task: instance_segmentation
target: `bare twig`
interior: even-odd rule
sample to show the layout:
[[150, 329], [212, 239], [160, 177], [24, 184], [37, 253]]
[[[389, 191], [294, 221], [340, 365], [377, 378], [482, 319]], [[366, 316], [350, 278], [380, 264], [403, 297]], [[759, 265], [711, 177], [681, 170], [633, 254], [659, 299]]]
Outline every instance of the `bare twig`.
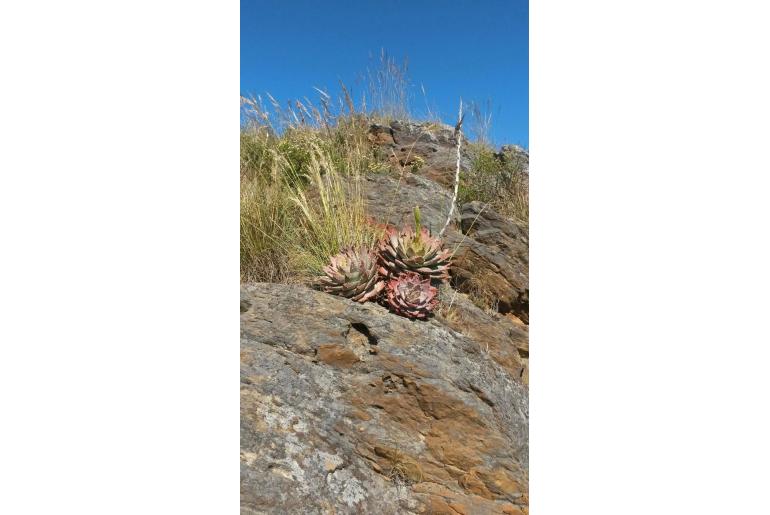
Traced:
[[447, 219], [443, 227], [439, 233], [439, 237], [443, 236], [451, 220], [457, 197], [459, 185], [461, 156], [461, 151], [462, 131], [461, 129], [463, 121], [463, 110], [462, 99], [460, 99], [460, 105], [458, 115], [458, 122], [455, 128], [455, 133], [457, 141], [457, 154], [456, 169], [454, 191]]

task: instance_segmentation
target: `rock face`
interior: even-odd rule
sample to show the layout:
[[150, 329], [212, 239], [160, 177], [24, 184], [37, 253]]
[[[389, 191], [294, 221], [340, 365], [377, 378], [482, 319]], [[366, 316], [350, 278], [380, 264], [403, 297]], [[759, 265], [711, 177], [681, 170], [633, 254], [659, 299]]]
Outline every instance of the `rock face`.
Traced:
[[[369, 140], [380, 148], [385, 157], [394, 165], [411, 168], [421, 175], [447, 188], [453, 188], [456, 168], [456, 149], [457, 141], [453, 127], [443, 124], [394, 121], [388, 125], [372, 124], [369, 129]], [[493, 155], [503, 163], [511, 163], [528, 175], [529, 152], [519, 145], [504, 145]], [[461, 149], [461, 173], [467, 171], [471, 165], [471, 155], [466, 144]]]
[[[370, 127], [369, 134], [369, 140], [380, 146], [391, 163], [404, 167], [412, 167], [421, 175], [446, 187], [453, 187], [456, 168], [456, 149], [457, 141], [454, 134], [454, 128], [447, 125], [427, 123], [418, 124], [410, 122], [394, 121], [388, 126], [375, 124]], [[470, 159], [465, 147], [461, 147], [461, 170], [467, 170], [470, 165]]]
[[426, 322], [400, 318], [375, 303], [360, 304], [295, 285], [255, 284], [241, 288], [241, 503], [243, 514], [271, 513], [336, 514], [351, 513], [520, 514], [528, 512], [528, 397], [526, 382], [527, 330], [480, 310], [460, 294], [454, 294], [453, 309]]
[[[438, 233], [446, 221], [449, 207], [452, 197], [452, 192], [443, 188], [436, 183], [419, 175], [408, 172], [399, 175], [379, 174], [371, 175], [366, 179], [365, 190], [368, 213], [379, 222], [400, 227], [407, 224], [414, 224], [413, 211], [415, 207], [419, 205], [421, 212], [422, 223], [434, 233]], [[455, 208], [453, 215], [454, 224], [460, 224], [460, 212]], [[456, 232], [455, 228], [450, 226], [450, 230]]]
[[[456, 250], [451, 271], [454, 286], [464, 292], [470, 292], [487, 297], [488, 303], [495, 306], [500, 313], [511, 313], [528, 324], [528, 230], [523, 226], [501, 216], [492, 209], [478, 202], [471, 202], [454, 211], [453, 218], [454, 223], [449, 226], [444, 236], [447, 246]], [[410, 172], [406, 172], [398, 176], [381, 174], [368, 177], [365, 185], [368, 211], [377, 222], [398, 226], [413, 224], [413, 210], [416, 205], [420, 206], [423, 224], [436, 234], [445, 223], [452, 194], [435, 182]]]
[[[398, 174], [380, 174], [367, 178], [366, 191], [369, 212], [379, 222], [399, 226], [413, 223], [412, 210], [416, 204], [421, 208], [424, 224], [437, 233], [443, 226], [449, 210], [456, 167], [456, 140], [453, 127], [426, 123], [419, 124], [395, 121], [388, 126], [373, 124], [369, 130], [370, 140], [397, 161]], [[528, 324], [528, 228], [501, 216], [489, 207], [475, 201], [454, 209], [453, 222], [444, 234], [447, 244], [457, 250], [452, 271], [454, 286], [464, 292], [472, 292], [502, 313], [510, 313]], [[494, 156], [504, 162], [515, 162], [527, 177], [529, 156], [526, 150], [516, 145], [504, 145]], [[461, 152], [461, 174], [469, 168], [470, 160], [467, 152]], [[421, 160], [420, 168], [411, 167], [417, 158]]]
[[480, 288], [496, 307], [500, 313], [512, 313], [528, 324], [529, 293], [528, 272], [528, 232], [526, 228], [501, 216], [480, 202], [471, 202], [461, 207], [461, 225], [464, 235], [459, 236], [455, 232], [447, 234], [446, 241], [449, 246], [458, 246], [451, 271], [456, 284], [462, 292]]
[[[361, 304], [296, 285], [248, 284], [241, 289], [241, 514], [460, 514], [528, 514], [528, 229], [503, 217], [484, 204], [472, 202], [456, 208], [443, 239], [454, 250], [451, 285], [441, 287], [442, 305], [428, 321], [414, 321], [399, 317], [376, 303]], [[451, 201], [456, 162], [456, 141], [453, 126], [397, 122], [369, 127], [369, 139], [392, 166], [393, 172], [368, 174], [364, 187], [368, 211], [377, 223], [400, 226], [413, 223], [413, 208], [419, 205], [423, 224], [436, 234], [444, 225]], [[526, 171], [529, 154], [518, 146], [503, 146], [495, 158], [515, 161]], [[471, 166], [465, 147], [460, 155], [462, 172]], [[495, 309], [478, 308], [478, 297], [485, 297]], [[462, 292], [472, 292], [476, 302]]]

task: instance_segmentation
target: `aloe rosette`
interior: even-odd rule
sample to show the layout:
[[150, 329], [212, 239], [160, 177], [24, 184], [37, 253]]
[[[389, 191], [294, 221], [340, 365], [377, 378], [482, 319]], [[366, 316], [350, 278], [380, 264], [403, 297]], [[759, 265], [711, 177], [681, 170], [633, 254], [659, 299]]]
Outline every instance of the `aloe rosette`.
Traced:
[[431, 313], [438, 303], [438, 290], [430, 284], [430, 279], [426, 278], [415, 272], [405, 272], [389, 280], [387, 284], [387, 292], [386, 299], [388, 305], [396, 314], [410, 318], [426, 318]]
[[376, 253], [364, 247], [349, 247], [331, 258], [329, 265], [323, 268], [325, 275], [318, 278], [318, 283], [322, 291], [333, 294], [342, 296], [361, 303], [374, 299], [385, 287], [385, 282], [379, 277]]
[[427, 228], [420, 226], [419, 210], [415, 209], [415, 229], [406, 227], [400, 231], [393, 228], [388, 228], [379, 248], [379, 255], [381, 267], [380, 273], [385, 276], [396, 276], [404, 272], [415, 272], [432, 280], [445, 281], [449, 279], [449, 269], [451, 262], [451, 250], [443, 248], [443, 244], [440, 238], [431, 236]]

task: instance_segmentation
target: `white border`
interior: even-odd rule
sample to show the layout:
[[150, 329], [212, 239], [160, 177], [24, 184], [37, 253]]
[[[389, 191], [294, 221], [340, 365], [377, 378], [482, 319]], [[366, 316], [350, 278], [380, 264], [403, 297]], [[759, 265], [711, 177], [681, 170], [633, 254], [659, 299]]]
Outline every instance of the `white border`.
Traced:
[[238, 245], [239, 5], [236, 1], [209, 3], [175, 1], [116, 3], [77, 0], [73, 2], [6, 3], [0, 9], [0, 46], [3, 50], [0, 104], [0, 224], [2, 231], [0, 278], [0, 394], [2, 398], [0, 452], [0, 513], [34, 513], [237, 513], [239, 508], [238, 432]]
[[768, 304], [770, 257], [766, 234], [770, 219], [768, 150], [770, 107], [768, 7], [762, 2], [651, 1], [643, 2], [533, 0], [531, 14], [531, 240], [531, 491], [531, 514], [770, 514], [767, 482], [770, 447]]

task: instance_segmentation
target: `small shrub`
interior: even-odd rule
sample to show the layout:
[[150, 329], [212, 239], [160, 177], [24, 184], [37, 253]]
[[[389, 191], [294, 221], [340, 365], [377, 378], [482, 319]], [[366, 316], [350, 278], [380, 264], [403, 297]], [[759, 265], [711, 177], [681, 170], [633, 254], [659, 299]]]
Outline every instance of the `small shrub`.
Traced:
[[525, 169], [525, 161], [518, 159], [503, 159], [490, 147], [483, 144], [473, 143], [468, 145], [468, 150], [471, 155], [471, 168], [467, 173], [461, 174], [458, 196], [459, 204], [474, 201], [480, 201], [488, 204], [494, 209], [504, 215], [526, 224], [528, 220], [528, 179]]
[[425, 164], [425, 160], [420, 156], [414, 156], [414, 157], [411, 161], [411, 172], [415, 174], [417, 174], [419, 171], [424, 165]]

